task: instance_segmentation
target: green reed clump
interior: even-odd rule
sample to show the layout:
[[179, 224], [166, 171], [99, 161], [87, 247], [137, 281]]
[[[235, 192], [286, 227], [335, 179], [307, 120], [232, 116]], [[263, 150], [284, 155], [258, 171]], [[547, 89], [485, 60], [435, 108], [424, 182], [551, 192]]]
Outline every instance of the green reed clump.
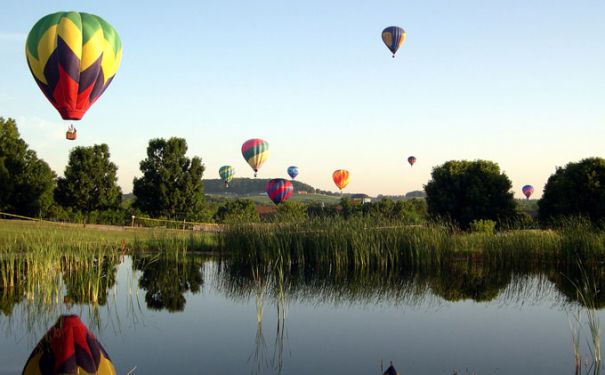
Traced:
[[339, 218], [319, 218], [300, 223], [239, 225], [229, 226], [220, 236], [220, 246], [223, 251], [229, 251], [236, 260], [253, 263], [265, 263], [277, 259], [290, 263], [325, 265], [338, 268], [355, 267], [372, 267], [380, 269], [404, 265], [435, 267], [451, 260], [481, 261], [503, 266], [526, 267], [546, 263], [575, 261], [579, 258], [589, 263], [605, 260], [605, 233], [576, 223], [554, 230], [512, 230], [493, 233], [487, 231], [464, 232], [446, 224], [432, 223], [424, 225], [403, 225], [391, 222], [378, 222], [363, 218], [354, 218], [347, 220]]

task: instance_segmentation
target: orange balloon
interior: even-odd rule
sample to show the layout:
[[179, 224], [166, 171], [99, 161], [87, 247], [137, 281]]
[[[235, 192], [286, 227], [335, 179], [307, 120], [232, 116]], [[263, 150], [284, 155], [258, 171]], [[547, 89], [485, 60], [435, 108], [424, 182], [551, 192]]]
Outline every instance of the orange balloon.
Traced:
[[333, 172], [333, 179], [337, 187], [341, 190], [345, 188], [348, 184], [349, 182], [349, 171], [342, 169]]

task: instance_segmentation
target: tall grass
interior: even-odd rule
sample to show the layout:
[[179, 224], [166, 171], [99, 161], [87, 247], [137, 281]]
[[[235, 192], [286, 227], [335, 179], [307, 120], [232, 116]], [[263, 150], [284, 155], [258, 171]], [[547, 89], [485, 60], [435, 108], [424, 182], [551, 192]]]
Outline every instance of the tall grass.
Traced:
[[34, 253], [42, 255], [61, 255], [67, 253], [75, 254], [116, 253], [125, 250], [129, 252], [147, 251], [164, 252], [211, 251], [216, 249], [216, 236], [211, 233], [163, 229], [109, 227], [95, 228], [56, 224], [4, 220], [0, 220], [0, 254], [19, 254]]
[[235, 260], [251, 263], [265, 263], [279, 259], [287, 263], [310, 264], [340, 268], [357, 268], [386, 269], [400, 266], [437, 267], [452, 260], [465, 260], [487, 262], [499, 265], [515, 267], [532, 267], [537, 264], [575, 261], [579, 258], [585, 262], [592, 263], [605, 260], [605, 233], [581, 225], [562, 228], [558, 230], [519, 230], [494, 233], [478, 233], [460, 232], [450, 226], [441, 224], [430, 224], [419, 226], [407, 226], [386, 222], [375, 222], [365, 219], [355, 219], [323, 218], [300, 223], [264, 225], [232, 225], [219, 235], [221, 250], [232, 254]]

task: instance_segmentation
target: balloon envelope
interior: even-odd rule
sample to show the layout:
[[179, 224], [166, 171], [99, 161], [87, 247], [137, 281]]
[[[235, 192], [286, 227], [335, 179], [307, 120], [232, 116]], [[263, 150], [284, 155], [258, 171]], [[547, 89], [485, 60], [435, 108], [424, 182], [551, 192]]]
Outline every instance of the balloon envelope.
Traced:
[[276, 204], [280, 203], [287, 200], [293, 193], [293, 186], [291, 182], [285, 179], [277, 178], [269, 181], [266, 185], [266, 192], [271, 200]]
[[534, 187], [530, 185], [526, 185], [522, 187], [522, 191], [524, 195], [525, 195], [528, 200], [531, 195], [532, 195], [534, 191]]
[[254, 171], [256, 178], [256, 173], [268, 157], [269, 153], [269, 143], [261, 139], [250, 139], [245, 142], [242, 146], [241, 151], [244, 158]]
[[222, 180], [227, 184], [232, 180], [235, 174], [235, 170], [232, 166], [226, 165], [219, 168], [219, 174]]
[[78, 374], [82, 373], [104, 375], [115, 375], [116, 371], [107, 353], [91, 332], [86, 328], [77, 315], [63, 315], [58, 320], [56, 324], [47, 332], [34, 349], [26, 363], [22, 375], [61, 374]]
[[382, 33], [382, 39], [384, 43], [387, 47], [392, 53], [394, 58], [396, 52], [401, 46], [405, 40], [406, 36], [404, 29], [400, 27], [396, 26], [391, 26], [384, 29]]
[[112, 81], [119, 67], [122, 55], [122, 45], [116, 30], [108, 23], [98, 16], [86, 13], [70, 12], [59, 12], [42, 17], [32, 28], [26, 40], [26, 59], [31, 72], [36, 82], [46, 97], [58, 111], [64, 120], [80, 120], [93, 103], [100, 97]]
[[345, 188], [348, 185], [349, 181], [349, 171], [342, 169], [333, 172], [333, 178], [334, 182], [339, 189], [341, 190]]
[[298, 167], [294, 166], [289, 166], [287, 170], [288, 175], [293, 179], [295, 179], [299, 173]]
[[413, 166], [416, 161], [416, 157], [412, 156], [409, 156], [407, 160], [410, 165]]

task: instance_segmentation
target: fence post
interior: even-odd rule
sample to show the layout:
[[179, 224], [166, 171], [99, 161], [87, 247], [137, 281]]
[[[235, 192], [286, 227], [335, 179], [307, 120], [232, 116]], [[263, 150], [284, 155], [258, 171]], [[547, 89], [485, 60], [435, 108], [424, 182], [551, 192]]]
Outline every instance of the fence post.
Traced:
[[134, 227], [135, 215], [132, 215], [131, 218], [132, 219], [131, 222], [131, 227]]

